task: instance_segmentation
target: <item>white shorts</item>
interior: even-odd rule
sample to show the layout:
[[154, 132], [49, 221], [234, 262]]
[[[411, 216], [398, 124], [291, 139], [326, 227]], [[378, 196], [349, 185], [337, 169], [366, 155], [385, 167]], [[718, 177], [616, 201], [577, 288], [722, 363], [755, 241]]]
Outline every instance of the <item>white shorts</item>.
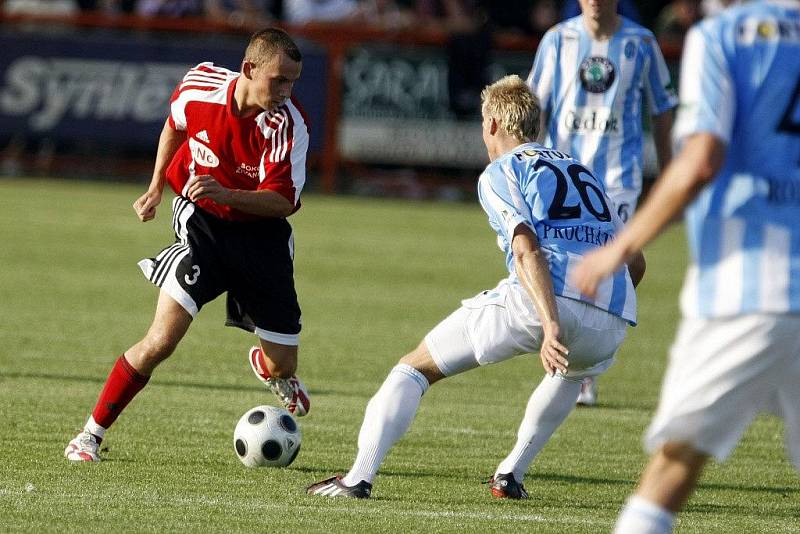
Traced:
[[[543, 338], [543, 330], [530, 299], [522, 286], [505, 279], [495, 289], [482, 292], [473, 298], [462, 301], [462, 306], [436, 326], [425, 338], [426, 345], [440, 371], [447, 377], [479, 366], [500, 362], [521, 354], [538, 352]], [[627, 322], [621, 318], [591, 305], [571, 299], [556, 296], [561, 329], [561, 341], [570, 350], [568, 371], [562, 377], [566, 379], [578, 381], [587, 376], [595, 376], [607, 370], [613, 362], [613, 356], [626, 335]]]
[[714, 456], [720, 462], [728, 457], [755, 416], [761, 412], [771, 412], [783, 418], [785, 425], [785, 437], [787, 449], [795, 466], [800, 470], [800, 334], [800, 315], [755, 314], [723, 319], [683, 319], [671, 350], [669, 366], [665, 376], [658, 409], [645, 438], [645, 446], [651, 453], [668, 441], [689, 443], [698, 450]]

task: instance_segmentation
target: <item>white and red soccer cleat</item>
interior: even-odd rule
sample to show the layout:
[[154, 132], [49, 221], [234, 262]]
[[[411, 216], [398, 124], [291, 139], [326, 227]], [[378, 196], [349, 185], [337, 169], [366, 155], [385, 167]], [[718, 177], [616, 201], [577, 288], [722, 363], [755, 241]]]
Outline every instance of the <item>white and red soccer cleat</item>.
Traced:
[[249, 352], [249, 361], [252, 369], [257, 378], [261, 381], [275, 394], [286, 409], [292, 414], [299, 417], [307, 414], [310, 409], [310, 399], [307, 390], [300, 380], [295, 376], [288, 378], [284, 378], [272, 377], [263, 362], [263, 353], [260, 347], [253, 346]]
[[99, 462], [101, 460], [98, 454], [100, 443], [94, 435], [84, 430], [77, 435], [73, 440], [71, 440], [65, 449], [64, 454], [67, 459], [74, 462]]

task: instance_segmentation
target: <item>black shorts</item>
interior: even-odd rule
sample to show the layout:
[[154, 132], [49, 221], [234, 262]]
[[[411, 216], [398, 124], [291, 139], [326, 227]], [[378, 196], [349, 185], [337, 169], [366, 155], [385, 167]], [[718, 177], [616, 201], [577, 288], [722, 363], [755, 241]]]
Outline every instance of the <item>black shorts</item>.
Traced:
[[272, 218], [245, 222], [222, 220], [204, 211], [182, 196], [173, 199], [173, 224], [177, 242], [162, 250], [155, 258], [141, 260], [139, 265], [147, 278], [172, 297], [194, 317], [203, 305], [227, 291], [227, 325], [234, 326], [253, 332], [263, 339], [284, 345], [297, 345], [300, 331], [300, 312], [293, 280], [293, 238], [291, 226], [285, 219]]

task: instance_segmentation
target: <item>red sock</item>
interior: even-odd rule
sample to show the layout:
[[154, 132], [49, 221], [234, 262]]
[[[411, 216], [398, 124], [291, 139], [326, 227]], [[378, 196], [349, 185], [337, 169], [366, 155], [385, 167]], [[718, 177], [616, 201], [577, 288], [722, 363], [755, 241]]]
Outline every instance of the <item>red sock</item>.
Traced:
[[150, 377], [142, 375], [135, 370], [125, 358], [124, 353], [116, 362], [110, 373], [93, 411], [92, 416], [96, 423], [107, 429], [117, 418], [122, 411], [133, 398], [147, 383]]

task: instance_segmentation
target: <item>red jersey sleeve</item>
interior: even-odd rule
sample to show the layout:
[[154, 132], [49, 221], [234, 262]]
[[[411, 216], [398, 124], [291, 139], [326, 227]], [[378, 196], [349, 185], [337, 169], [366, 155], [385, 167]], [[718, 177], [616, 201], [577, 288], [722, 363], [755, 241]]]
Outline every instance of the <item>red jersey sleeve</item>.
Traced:
[[170, 113], [168, 118], [169, 126], [176, 130], [185, 131], [187, 127], [186, 112], [186, 104], [193, 99], [197, 99], [196, 92], [209, 92], [216, 91], [222, 87], [228, 78], [227, 70], [217, 67], [212, 62], [204, 62], [190, 69], [175, 89], [170, 99]]

